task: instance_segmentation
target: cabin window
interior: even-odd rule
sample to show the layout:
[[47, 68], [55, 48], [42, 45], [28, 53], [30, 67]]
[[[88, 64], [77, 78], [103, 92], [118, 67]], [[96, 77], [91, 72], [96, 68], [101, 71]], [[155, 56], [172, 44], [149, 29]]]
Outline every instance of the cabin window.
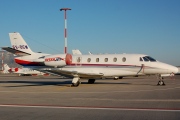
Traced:
[[115, 62], [117, 62], [117, 58], [116, 57], [112, 60]]
[[80, 62], [81, 60], [81, 58], [79, 56], [77, 59], [77, 62]]
[[125, 56], [124, 58], [123, 56], [122, 61], [125, 62], [126, 60]]
[[108, 58], [105, 58], [104, 61], [107, 62], [108, 62]]
[[88, 57], [87, 62], [90, 62], [91, 60], [91, 58], [89, 58]]
[[144, 61], [143, 60], [140, 56], [140, 61]]
[[99, 62], [99, 58], [96, 58], [96, 62]]
[[145, 57], [143, 57], [143, 58], [145, 62], [149, 61], [150, 60]]

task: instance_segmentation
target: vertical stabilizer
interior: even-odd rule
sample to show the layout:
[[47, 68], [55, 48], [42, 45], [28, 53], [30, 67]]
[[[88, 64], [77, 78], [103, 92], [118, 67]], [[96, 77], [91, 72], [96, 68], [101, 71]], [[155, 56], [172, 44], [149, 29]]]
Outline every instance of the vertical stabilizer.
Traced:
[[29, 46], [28, 45], [25, 41], [20, 34], [20, 33], [15, 32], [13, 33], [9, 33], [9, 35], [12, 47], [13, 48], [17, 50], [18, 50], [28, 53], [32, 54], [33, 53]]

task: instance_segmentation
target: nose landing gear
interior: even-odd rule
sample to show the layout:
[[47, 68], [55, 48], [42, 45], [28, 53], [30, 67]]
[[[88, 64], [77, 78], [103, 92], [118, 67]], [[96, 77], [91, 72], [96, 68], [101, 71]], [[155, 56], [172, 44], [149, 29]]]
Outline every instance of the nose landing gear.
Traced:
[[159, 80], [157, 84], [159, 87], [159, 85], [164, 86], [165, 84], [166, 83], [162, 80], [165, 79], [160, 75], [158, 75], [158, 78]]

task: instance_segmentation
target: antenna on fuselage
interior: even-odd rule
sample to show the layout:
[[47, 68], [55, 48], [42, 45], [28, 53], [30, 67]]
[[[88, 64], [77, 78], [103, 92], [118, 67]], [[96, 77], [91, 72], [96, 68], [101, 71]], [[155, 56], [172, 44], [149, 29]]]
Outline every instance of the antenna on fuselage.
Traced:
[[89, 50], [88, 54], [89, 52], [89, 55], [93, 55], [92, 54]]

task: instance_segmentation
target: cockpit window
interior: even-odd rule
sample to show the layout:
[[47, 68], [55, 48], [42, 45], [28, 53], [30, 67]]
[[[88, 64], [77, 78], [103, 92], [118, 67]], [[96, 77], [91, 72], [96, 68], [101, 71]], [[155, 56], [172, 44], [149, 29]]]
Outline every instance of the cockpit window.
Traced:
[[145, 62], [149, 61], [149, 59], [145, 57], [143, 57], [143, 59]]
[[157, 61], [153, 58], [149, 56], [144, 56], [152, 62], [156, 62]]

